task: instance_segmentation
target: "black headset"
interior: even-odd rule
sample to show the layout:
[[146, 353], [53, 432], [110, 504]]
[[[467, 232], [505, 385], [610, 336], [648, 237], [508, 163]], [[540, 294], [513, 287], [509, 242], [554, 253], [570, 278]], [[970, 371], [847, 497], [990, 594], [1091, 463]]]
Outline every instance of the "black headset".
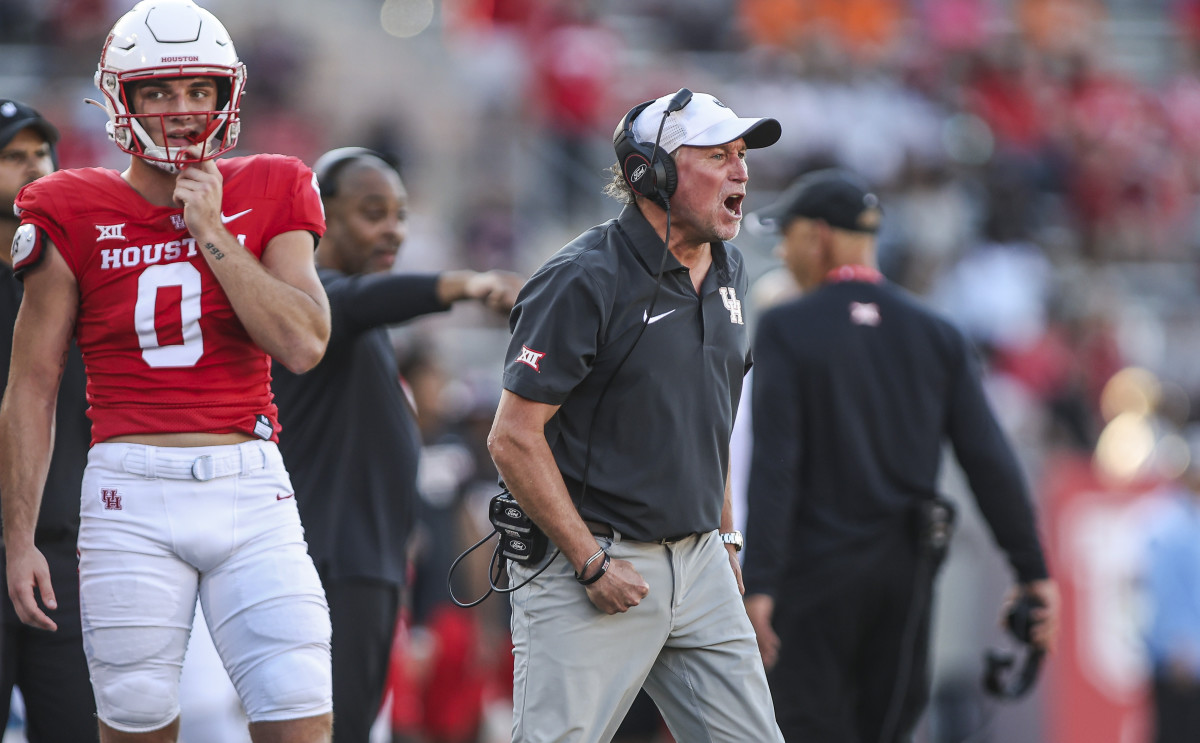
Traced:
[[314, 164], [312, 169], [317, 179], [320, 195], [323, 200], [332, 198], [337, 195], [337, 182], [341, 172], [347, 165], [355, 161], [366, 158], [374, 158], [380, 160], [399, 174], [399, 167], [393, 158], [383, 153], [363, 147], [350, 146], [331, 150], [320, 156]]
[[1023, 593], [1013, 605], [1007, 614], [1005, 624], [1009, 633], [1025, 647], [1024, 659], [1018, 671], [1010, 674], [1017, 662], [1016, 654], [989, 649], [985, 656], [984, 687], [988, 694], [1002, 699], [1016, 699], [1022, 697], [1031, 689], [1037, 678], [1045, 652], [1033, 645], [1031, 632], [1035, 622], [1032, 616], [1033, 610], [1043, 606], [1041, 600], [1031, 593]]
[[672, 156], [659, 148], [663, 126], [668, 115], [685, 107], [692, 98], [692, 91], [682, 87], [672, 98], [663, 114], [654, 145], [650, 147], [637, 141], [633, 131], [633, 123], [639, 114], [656, 101], [647, 101], [636, 106], [627, 113], [614, 132], [614, 147], [624, 179], [635, 194], [649, 199], [666, 208], [677, 186], [677, 171]]

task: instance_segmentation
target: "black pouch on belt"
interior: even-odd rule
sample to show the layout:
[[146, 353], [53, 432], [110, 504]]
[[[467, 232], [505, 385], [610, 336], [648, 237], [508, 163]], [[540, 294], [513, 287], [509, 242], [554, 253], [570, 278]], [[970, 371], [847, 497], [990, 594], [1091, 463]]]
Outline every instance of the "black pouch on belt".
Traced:
[[946, 554], [954, 529], [956, 518], [956, 508], [952, 502], [941, 496], [919, 500], [914, 509], [913, 520], [915, 543], [919, 554], [932, 557], [936, 561], [940, 561]]

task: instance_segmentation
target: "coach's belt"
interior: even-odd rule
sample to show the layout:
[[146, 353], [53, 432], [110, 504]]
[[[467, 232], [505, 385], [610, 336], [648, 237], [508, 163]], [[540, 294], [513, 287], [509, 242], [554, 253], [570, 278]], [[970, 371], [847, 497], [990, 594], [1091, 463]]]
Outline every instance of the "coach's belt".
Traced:
[[674, 543], [697, 535], [697, 532], [690, 532], [682, 534], [653, 540], [655, 543], [664, 544], [664, 545]]
[[600, 522], [588, 519], [584, 519], [585, 524], [593, 535], [608, 538], [613, 538], [615, 533], [613, 529], [610, 525]]
[[[614, 538], [616, 533], [611, 525], [589, 519], [583, 519], [585, 524], [593, 535], [603, 537]], [[696, 532], [689, 532], [680, 535], [651, 540], [652, 543], [667, 544], [676, 542], [696, 535]]]
[[204, 481], [236, 475], [247, 475], [266, 466], [265, 454], [257, 444], [253, 442], [249, 445], [239, 445], [227, 452], [195, 456], [179, 455], [177, 449], [165, 450], [159, 447], [144, 445], [133, 445], [130, 451], [125, 454], [122, 464], [125, 472], [149, 478], [157, 478]]

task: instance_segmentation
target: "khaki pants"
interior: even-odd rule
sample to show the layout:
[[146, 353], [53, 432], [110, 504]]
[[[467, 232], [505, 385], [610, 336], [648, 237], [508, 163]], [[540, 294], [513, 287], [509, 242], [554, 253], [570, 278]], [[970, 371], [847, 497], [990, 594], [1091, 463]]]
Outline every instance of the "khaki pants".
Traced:
[[[604, 743], [611, 739], [642, 685], [658, 706], [675, 740], [688, 743], [782, 743], [753, 629], [747, 617], [724, 546], [715, 531], [667, 544], [598, 539], [614, 559], [629, 560], [650, 585], [649, 596], [625, 614], [607, 615], [597, 610], [574, 579], [571, 564], [559, 555], [539, 577], [511, 595], [515, 663], [513, 743]], [[513, 586], [529, 578], [538, 567], [509, 565]]]

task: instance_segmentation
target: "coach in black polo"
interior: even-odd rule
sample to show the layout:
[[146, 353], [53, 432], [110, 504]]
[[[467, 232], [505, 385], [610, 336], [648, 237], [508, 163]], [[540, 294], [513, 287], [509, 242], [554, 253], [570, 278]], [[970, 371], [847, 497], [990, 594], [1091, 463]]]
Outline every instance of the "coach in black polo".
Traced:
[[987, 402], [975, 353], [961, 332], [882, 276], [875, 265], [875, 233], [883, 216], [878, 200], [854, 174], [834, 168], [805, 175], [760, 215], [782, 233], [777, 250], [805, 294], [759, 317], [754, 343], [756, 362], [752, 391], [753, 449], [747, 499], [746, 601], [768, 669], [780, 725], [788, 741], [839, 741], [847, 743], [900, 743], [908, 740], [928, 698], [927, 656], [929, 645], [932, 577], [943, 550], [924, 538], [921, 516], [934, 500], [944, 441], [951, 444], [981, 511], [1011, 565], [1021, 590], [1037, 596], [1045, 606], [1035, 612], [1034, 642], [1052, 649], [1058, 626], [1058, 590], [1048, 575], [1027, 487], [1017, 461]]
[[678, 741], [780, 741], [760, 656], [740, 597], [739, 534], [733, 531], [728, 485], [728, 445], [744, 374], [752, 360], [742, 306], [748, 283], [740, 252], [727, 242], [738, 234], [748, 178], [746, 151], [775, 143], [781, 132], [775, 119], [739, 118], [715, 97], [683, 91], [638, 106], [625, 116], [614, 137], [618, 160], [608, 192], [626, 205], [619, 217], [586, 231], [548, 260], [525, 285], [509, 320], [513, 335], [504, 372], [504, 390], [489, 441], [490, 452], [509, 490], [553, 543], [542, 565], [509, 565], [513, 584], [533, 580], [512, 594], [514, 656], [514, 743], [571, 739], [583, 743], [609, 741], [643, 684]]

